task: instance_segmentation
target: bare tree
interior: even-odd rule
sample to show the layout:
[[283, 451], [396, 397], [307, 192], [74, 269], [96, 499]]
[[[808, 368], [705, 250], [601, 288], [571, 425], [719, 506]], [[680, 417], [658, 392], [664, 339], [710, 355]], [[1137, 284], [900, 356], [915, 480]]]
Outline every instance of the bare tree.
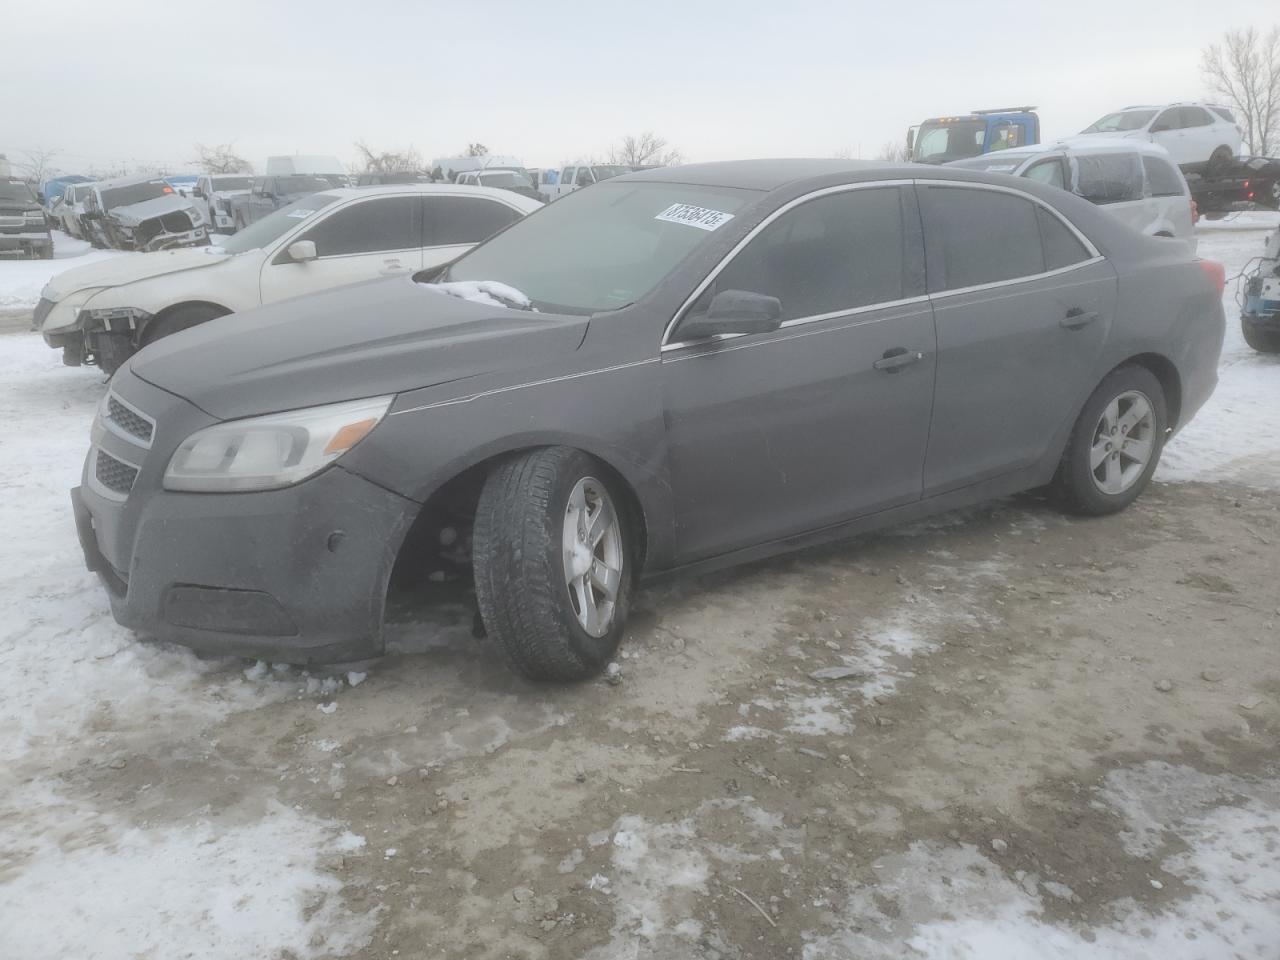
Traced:
[[679, 151], [670, 147], [665, 139], [650, 132], [645, 132], [637, 136], [631, 135], [624, 137], [620, 146], [611, 148], [609, 156], [609, 163], [632, 167], [651, 166], [666, 166], [679, 164], [682, 158]]
[[371, 148], [363, 141], [357, 141], [354, 145], [364, 165], [363, 172], [389, 173], [393, 172], [416, 171], [422, 169], [423, 163], [421, 156], [411, 144], [405, 151], [377, 151]]
[[53, 164], [56, 151], [43, 148], [39, 148], [22, 152], [22, 156], [26, 159], [13, 165], [23, 170], [28, 180], [40, 183], [57, 172]]
[[904, 163], [910, 161], [910, 155], [905, 143], [896, 141], [889, 141], [884, 143], [876, 155], [876, 159], [891, 162]]
[[1228, 101], [1237, 113], [1246, 145], [1252, 154], [1270, 155], [1273, 150], [1280, 150], [1280, 27], [1273, 27], [1264, 34], [1252, 27], [1245, 30], [1230, 31], [1225, 34], [1221, 44], [1210, 45], [1202, 51], [1201, 71], [1214, 94]]
[[476, 142], [468, 144], [465, 152], [465, 156], [470, 157], [480, 157], [487, 156], [490, 151], [483, 143]]
[[253, 173], [252, 164], [234, 151], [234, 143], [221, 144], [210, 146], [198, 143], [194, 145], [196, 157], [188, 162], [196, 164], [203, 172], [211, 174]]

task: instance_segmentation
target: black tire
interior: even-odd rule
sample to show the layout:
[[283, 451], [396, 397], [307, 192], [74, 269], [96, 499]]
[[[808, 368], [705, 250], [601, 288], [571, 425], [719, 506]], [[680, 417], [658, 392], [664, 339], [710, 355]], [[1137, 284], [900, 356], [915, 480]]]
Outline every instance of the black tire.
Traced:
[[1229, 146], [1225, 145], [1221, 145], [1213, 151], [1205, 167], [1206, 172], [1211, 173], [1215, 172], [1230, 162], [1233, 154]]
[[1252, 329], [1250, 325], [1242, 321], [1242, 332], [1247, 345], [1257, 352], [1269, 354], [1280, 353], [1280, 332], [1266, 331]]
[[226, 315], [228, 311], [212, 305], [192, 305], [175, 309], [151, 321], [143, 330], [140, 346], [144, 347], [160, 339]]
[[[523, 453], [497, 466], [486, 479], [477, 507], [473, 533], [473, 566], [478, 607], [488, 636], [498, 643], [513, 671], [531, 680], [580, 681], [599, 671], [614, 654], [623, 634], [633, 583], [632, 568], [635, 556], [625, 503], [602, 465], [587, 455], [569, 447], [547, 447]], [[571, 493], [583, 479], [599, 484], [617, 519], [622, 547], [620, 575], [611, 620], [602, 636], [594, 636], [581, 626], [566, 580], [562, 537]]]
[[[1107, 375], [1086, 402], [1070, 436], [1053, 484], [1064, 507], [1075, 514], [1097, 516], [1106, 515], [1125, 509], [1146, 489], [1158, 464], [1168, 423], [1166, 398], [1160, 382], [1152, 372], [1140, 365], [1124, 365]], [[1114, 493], [1104, 491], [1095, 475], [1092, 458], [1095, 443], [1109, 440], [1101, 431], [1103, 414], [1112, 402], [1125, 395], [1137, 393], [1149, 403], [1152, 421], [1143, 431], [1150, 444], [1150, 453], [1144, 467], [1121, 491]], [[1118, 464], [1123, 465], [1122, 454], [1116, 453], [1112, 455]], [[1097, 468], [1105, 472], [1109, 466], [1104, 462]]]

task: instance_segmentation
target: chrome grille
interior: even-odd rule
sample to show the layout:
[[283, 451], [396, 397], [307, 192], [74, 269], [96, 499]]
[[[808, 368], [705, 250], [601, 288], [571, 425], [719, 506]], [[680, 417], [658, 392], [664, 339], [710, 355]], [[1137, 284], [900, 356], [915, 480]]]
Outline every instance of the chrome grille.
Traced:
[[128, 495], [137, 477], [138, 468], [119, 460], [99, 448], [95, 455], [94, 473], [98, 483], [108, 490], [124, 496]]
[[126, 433], [146, 444], [151, 442], [154, 428], [151, 421], [123, 404], [113, 395], [108, 398], [108, 419]]

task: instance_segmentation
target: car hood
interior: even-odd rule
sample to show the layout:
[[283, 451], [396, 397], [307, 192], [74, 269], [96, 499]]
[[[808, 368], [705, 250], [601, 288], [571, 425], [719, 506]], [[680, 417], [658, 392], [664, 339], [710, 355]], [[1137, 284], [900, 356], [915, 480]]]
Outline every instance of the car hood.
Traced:
[[112, 258], [67, 270], [55, 275], [42, 294], [55, 302], [76, 291], [91, 288], [106, 288], [120, 286], [163, 275], [213, 266], [230, 258], [230, 254], [209, 252], [220, 248], [209, 247], [135, 254]]
[[375, 280], [279, 302], [220, 319], [158, 341], [129, 360], [132, 374], [191, 402], [218, 419], [232, 419], [421, 388], [528, 365], [576, 350], [584, 337], [588, 318], [509, 309], [457, 299], [405, 278]]
[[190, 199], [177, 194], [170, 194], [133, 204], [114, 207], [108, 211], [108, 215], [124, 226], [131, 226], [139, 224], [146, 220], [175, 211], [183, 211], [195, 208]]

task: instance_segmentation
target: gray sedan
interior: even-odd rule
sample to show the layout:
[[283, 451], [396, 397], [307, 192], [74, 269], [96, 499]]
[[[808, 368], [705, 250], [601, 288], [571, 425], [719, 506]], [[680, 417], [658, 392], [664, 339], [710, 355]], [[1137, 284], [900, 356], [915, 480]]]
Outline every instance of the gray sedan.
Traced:
[[382, 651], [384, 606], [393, 574], [423, 577], [436, 570], [472, 575], [481, 622], [518, 672], [537, 679], [590, 676], [616, 652], [634, 587], [642, 575], [699, 570], [750, 560], [1026, 489], [1051, 485], [1068, 510], [1101, 516], [1127, 507], [1148, 484], [1168, 434], [1186, 424], [1213, 390], [1223, 334], [1222, 269], [1178, 245], [1140, 235], [1078, 197], [1024, 180], [958, 170], [827, 161], [753, 161], [640, 171], [579, 191], [519, 222], [443, 269], [300, 297], [211, 322], [144, 348], [115, 375], [101, 408], [74, 507], [88, 564], [102, 576], [119, 623], [201, 649], [309, 663], [365, 657]]

